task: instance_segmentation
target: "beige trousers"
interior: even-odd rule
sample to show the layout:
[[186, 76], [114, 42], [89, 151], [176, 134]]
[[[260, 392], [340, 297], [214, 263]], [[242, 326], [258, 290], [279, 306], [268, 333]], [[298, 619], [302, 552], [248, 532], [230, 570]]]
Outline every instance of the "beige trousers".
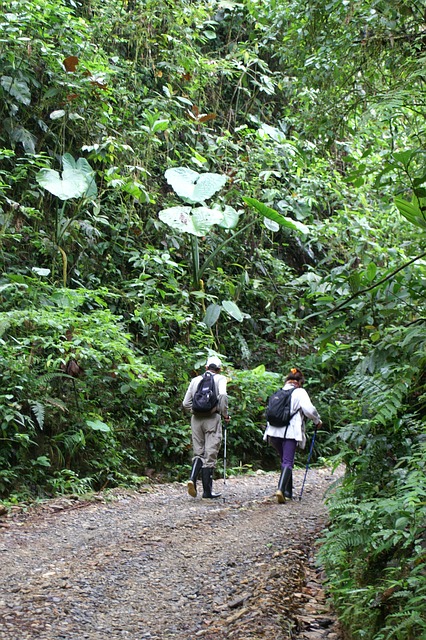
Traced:
[[210, 467], [214, 468], [216, 463], [222, 439], [222, 426], [220, 414], [216, 413], [207, 417], [203, 417], [192, 415], [191, 419], [192, 439], [194, 458], [198, 457], [202, 459], [203, 463], [203, 467]]

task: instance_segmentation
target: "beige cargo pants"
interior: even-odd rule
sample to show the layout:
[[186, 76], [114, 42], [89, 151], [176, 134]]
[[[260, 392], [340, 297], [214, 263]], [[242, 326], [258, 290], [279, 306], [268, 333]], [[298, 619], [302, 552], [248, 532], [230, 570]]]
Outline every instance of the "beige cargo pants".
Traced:
[[192, 415], [191, 419], [192, 439], [194, 458], [198, 457], [202, 459], [204, 467], [210, 467], [214, 468], [216, 463], [222, 439], [222, 426], [220, 414], [216, 413], [206, 417]]

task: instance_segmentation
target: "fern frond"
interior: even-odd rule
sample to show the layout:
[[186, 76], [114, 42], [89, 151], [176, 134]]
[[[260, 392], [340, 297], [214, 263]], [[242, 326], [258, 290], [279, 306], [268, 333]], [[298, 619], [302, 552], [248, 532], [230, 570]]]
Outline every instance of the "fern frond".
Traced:
[[40, 429], [42, 430], [44, 426], [45, 411], [45, 407], [42, 403], [35, 401], [31, 401], [31, 399], [28, 403]]
[[[394, 638], [400, 640], [407, 638], [421, 638], [426, 637], [422, 634], [426, 631], [426, 625], [425, 621], [417, 611], [412, 611], [410, 612], [403, 612], [393, 615], [388, 618], [388, 622], [390, 622], [385, 629], [389, 634], [386, 638]], [[395, 623], [398, 619], [402, 620], [395, 627]], [[412, 635], [417, 632], [421, 635]]]
[[74, 380], [73, 376], [71, 376], [65, 373], [61, 372], [57, 371], [59, 372], [48, 372], [42, 375], [37, 378], [37, 382], [42, 385], [48, 383], [50, 383], [53, 379], [58, 378], [58, 377], [67, 379]]
[[68, 411], [66, 404], [57, 398], [46, 397], [45, 401], [46, 403], [56, 407], [60, 409], [61, 411], [66, 412]]
[[392, 420], [396, 417], [403, 406], [403, 402], [409, 390], [409, 384], [405, 380], [401, 380], [389, 384], [379, 375], [372, 376], [364, 375], [354, 376], [348, 380], [348, 385], [352, 388], [363, 398], [364, 402], [368, 408], [369, 413], [374, 416], [380, 423], [385, 424]]
[[352, 530], [353, 531], [349, 531], [338, 533], [333, 541], [333, 549], [335, 552], [344, 551], [353, 551], [360, 548], [364, 548], [370, 543], [371, 539], [369, 532], [361, 530], [356, 531]]

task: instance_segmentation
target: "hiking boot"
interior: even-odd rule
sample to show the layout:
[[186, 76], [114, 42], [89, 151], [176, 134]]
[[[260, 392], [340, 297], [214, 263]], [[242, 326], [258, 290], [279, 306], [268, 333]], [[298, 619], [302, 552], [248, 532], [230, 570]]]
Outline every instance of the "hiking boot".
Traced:
[[293, 484], [292, 469], [290, 469], [290, 473], [287, 484], [285, 487], [284, 491], [284, 495], [286, 499], [291, 500], [293, 499]]
[[286, 497], [288, 497], [289, 491], [288, 484], [292, 476], [292, 469], [289, 467], [284, 467], [281, 472], [280, 479], [279, 478], [278, 488], [276, 492], [277, 501], [281, 504], [285, 503]]
[[204, 467], [201, 469], [203, 488], [203, 498], [210, 499], [218, 498], [221, 494], [212, 492], [213, 480], [213, 467]]
[[189, 495], [195, 498], [197, 494], [196, 482], [200, 471], [202, 467], [203, 462], [201, 458], [197, 457], [193, 461], [191, 473], [189, 481], [187, 483], [187, 490]]

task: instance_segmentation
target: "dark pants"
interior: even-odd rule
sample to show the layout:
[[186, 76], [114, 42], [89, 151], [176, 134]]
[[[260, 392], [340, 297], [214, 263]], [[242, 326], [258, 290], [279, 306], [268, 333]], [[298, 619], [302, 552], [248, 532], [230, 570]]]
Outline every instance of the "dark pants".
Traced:
[[293, 439], [286, 439], [278, 437], [269, 436], [269, 440], [270, 444], [274, 447], [280, 457], [281, 465], [282, 470], [287, 467], [293, 468], [296, 449], [297, 441]]

